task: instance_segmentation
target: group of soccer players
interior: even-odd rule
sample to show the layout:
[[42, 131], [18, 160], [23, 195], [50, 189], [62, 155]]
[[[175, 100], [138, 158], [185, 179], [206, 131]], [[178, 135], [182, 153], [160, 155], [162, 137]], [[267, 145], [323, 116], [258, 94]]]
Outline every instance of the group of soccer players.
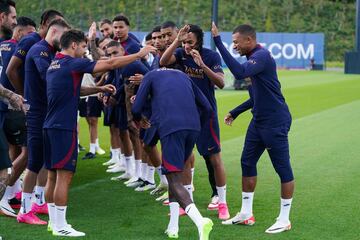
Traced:
[[[220, 137], [215, 88], [224, 88], [224, 77], [220, 55], [215, 51], [203, 47], [204, 33], [198, 25], [188, 24], [179, 29], [173, 22], [169, 21], [155, 27], [146, 37], [144, 46], [130, 31], [130, 21], [125, 15], [117, 15], [112, 20], [104, 19], [99, 23], [101, 38], [97, 38], [97, 23], [91, 24], [87, 37], [83, 32], [71, 28], [63, 14], [55, 10], [47, 10], [42, 14], [38, 32], [34, 22], [26, 17], [16, 17], [16, 4], [10, 0], [0, 0], [0, 21], [2, 38], [0, 48], [2, 63], [0, 95], [3, 99], [0, 110], [0, 209], [3, 214], [17, 218], [18, 223], [23, 223], [48, 226], [47, 230], [58, 236], [80, 237], [86, 234], [76, 230], [66, 220], [69, 188], [76, 169], [79, 148], [78, 137], [78, 113], [88, 121], [90, 133], [90, 149], [83, 159], [91, 159], [105, 152], [100, 148], [97, 133], [98, 119], [104, 111], [104, 125], [109, 127], [111, 148], [111, 159], [102, 165], [108, 166], [107, 173], [123, 173], [110, 179], [116, 181], [124, 181], [125, 185], [141, 192], [149, 191], [170, 208], [170, 221], [165, 232], [169, 238], [178, 238], [179, 226], [179, 216], [186, 215], [197, 225], [200, 239], [208, 239], [213, 225], [211, 220], [202, 216], [194, 203], [194, 145], [206, 163], [212, 195], [208, 210], [218, 210], [218, 217], [226, 225], [236, 224], [251, 225], [255, 223], [252, 207], [257, 174], [256, 163], [266, 148], [281, 180], [281, 210], [275, 224], [266, 230], [267, 234], [282, 232], [291, 229], [289, 217], [294, 187], [294, 180], [291, 168], [287, 135], [291, 124], [291, 116], [282, 94], [276, 72], [276, 64], [269, 52], [256, 43], [256, 31], [250, 25], [240, 25], [232, 32], [235, 49], [249, 60], [243, 64], [238, 63], [223, 46], [216, 26], [211, 27], [214, 41], [223, 59], [236, 78], [247, 78], [250, 99], [225, 115], [225, 123], [229, 125], [244, 111], [252, 109], [253, 117], [248, 129], [241, 159], [242, 175], [242, 210], [231, 220], [226, 199], [226, 174], [221, 154]], [[49, 215], [49, 222], [41, 220], [39, 214]], [[160, 183], [156, 186], [155, 172], [159, 174]], [[17, 214], [13, 208], [21, 208]], [[160, 140], [161, 155], [158, 150]]]

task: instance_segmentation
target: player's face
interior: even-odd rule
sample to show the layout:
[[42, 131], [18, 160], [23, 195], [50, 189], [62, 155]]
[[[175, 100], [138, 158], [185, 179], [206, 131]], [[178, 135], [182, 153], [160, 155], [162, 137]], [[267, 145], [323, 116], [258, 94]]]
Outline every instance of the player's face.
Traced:
[[1, 17], [2, 27], [5, 27], [6, 29], [13, 30], [15, 27], [17, 23], [16, 16], [16, 9], [12, 6], [10, 6], [10, 10], [9, 14], [4, 14], [6, 13], [1, 14]]
[[124, 21], [117, 21], [113, 22], [113, 27], [114, 37], [119, 38], [117, 39], [122, 39], [127, 37], [128, 36], [129, 28], [125, 23]]
[[107, 23], [104, 24], [100, 26], [100, 31], [102, 34], [104, 38], [112, 38], [113, 36], [113, 29], [112, 25], [111, 25]]
[[153, 46], [159, 50], [160, 51], [164, 51], [165, 49], [165, 42], [163, 36], [161, 32], [153, 32], [152, 35], [152, 46]]
[[78, 43], [79, 44], [75, 43], [74, 42], [75, 46], [75, 50], [74, 48], [75, 56], [76, 58], [80, 58], [84, 57], [87, 50], [87, 45], [85, 41], [82, 42]]
[[187, 39], [184, 42], [183, 40], [182, 46], [184, 49], [186, 54], [190, 55], [191, 50], [196, 49], [197, 47], [197, 39], [195, 35], [196, 34], [194, 34], [190, 32], [188, 35]]
[[122, 47], [111, 46], [113, 47], [109, 47], [106, 49], [107, 55], [108, 57], [112, 58], [122, 56], [124, 55], [124, 51]]
[[239, 33], [236, 33], [232, 35], [233, 45], [234, 43], [234, 49], [242, 56], [243, 56], [250, 52], [252, 44], [251, 38], [248, 36], [244, 36]]
[[173, 43], [171, 42], [174, 42], [177, 36], [177, 30], [178, 29], [169, 27], [167, 28], [162, 28], [161, 31], [162, 34], [164, 39], [166, 49], [167, 48]]

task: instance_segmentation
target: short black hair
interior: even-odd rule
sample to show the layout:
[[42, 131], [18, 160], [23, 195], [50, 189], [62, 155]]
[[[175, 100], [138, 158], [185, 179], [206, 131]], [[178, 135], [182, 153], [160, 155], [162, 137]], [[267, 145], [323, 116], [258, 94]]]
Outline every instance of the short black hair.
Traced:
[[161, 26], [161, 29], [170, 28], [168, 27], [173, 28], [177, 28], [176, 24], [174, 22], [170, 21], [168, 21], [164, 22]]
[[128, 26], [130, 26], [130, 23], [128, 18], [124, 15], [117, 15], [117, 17], [116, 15], [112, 21], [113, 22], [122, 21]]
[[99, 24], [100, 26], [100, 27], [105, 24], [110, 24], [111, 26], [112, 22], [108, 19], [102, 19]]
[[145, 41], [149, 41], [152, 40], [152, 32], [151, 32], [147, 34], [145, 38]]
[[16, 8], [16, 3], [14, 1], [10, 0], [0, 0], [0, 13], [5, 13], [7, 16], [10, 12], [10, 8], [11, 6], [15, 8]]
[[57, 26], [64, 27], [62, 28], [67, 28], [71, 29], [71, 27], [65, 20], [61, 19], [56, 19], [52, 21], [51, 21], [49, 25], [48, 24], [48, 29], [52, 26], [56, 25]]
[[71, 45], [74, 42], [78, 44], [82, 42], [86, 42], [87, 40], [86, 36], [85, 36], [84, 32], [74, 29], [72, 29], [65, 32], [64, 33], [61, 37], [60, 42], [62, 48], [64, 49], [68, 49]]
[[246, 24], [243, 24], [238, 26], [234, 29], [233, 34], [238, 33], [245, 36], [249, 36], [255, 39], [256, 39], [256, 32], [255, 28], [254, 28], [250, 25]]
[[119, 47], [122, 45], [117, 41], [112, 40], [112, 41], [107, 44], [106, 46], [107, 48], [114, 47]]
[[157, 32], [161, 32], [161, 26], [157, 26], [153, 28], [152, 33]]
[[189, 30], [189, 34], [190, 32], [193, 33], [196, 37], [197, 41], [197, 45], [198, 49], [199, 50], [201, 51], [203, 46], [203, 42], [204, 34], [203, 30], [197, 25], [189, 24], [190, 29]]
[[22, 16], [23, 17], [18, 17], [17, 20], [17, 26], [23, 27], [30, 26], [34, 26], [32, 27], [36, 28], [36, 23], [30, 18]]
[[57, 16], [63, 17], [64, 18], [63, 14], [58, 11], [53, 9], [48, 9], [50, 10], [45, 10], [42, 14], [40, 20], [40, 25], [44, 25], [46, 22], [50, 22], [51, 21]]

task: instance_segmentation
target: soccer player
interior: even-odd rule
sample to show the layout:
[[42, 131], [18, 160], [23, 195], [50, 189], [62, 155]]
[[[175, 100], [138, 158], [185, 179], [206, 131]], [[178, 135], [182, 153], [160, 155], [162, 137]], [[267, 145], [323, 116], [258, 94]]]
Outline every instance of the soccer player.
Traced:
[[[23, 37], [16, 47], [14, 53], [9, 62], [6, 72], [8, 78], [17, 93], [23, 96], [24, 94], [24, 68], [26, 56], [30, 48], [37, 42], [44, 38], [45, 38], [48, 28], [50, 22], [58, 18], [63, 18], [61, 13], [55, 10], [47, 10], [41, 15], [39, 33], [33, 32]], [[13, 139], [10, 143], [17, 146], [17, 148], [21, 150], [20, 154], [16, 154], [13, 158], [13, 173], [10, 178], [9, 182], [9, 186], [13, 186], [15, 184], [26, 167], [27, 163], [26, 131], [25, 116], [24, 114], [11, 111], [6, 115], [6, 123], [10, 130], [12, 128]], [[38, 181], [42, 181], [44, 185], [46, 181], [46, 172], [38, 174]]]
[[[182, 184], [182, 178], [184, 166], [186, 161], [190, 156], [201, 128], [198, 106], [203, 113], [203, 119], [210, 117], [212, 110], [210, 105], [206, 98], [187, 75], [178, 70], [170, 69], [158, 69], [150, 72], [144, 78], [137, 94], [132, 110], [135, 120], [140, 121], [148, 126], [148, 119], [143, 120], [141, 114], [146, 103], [149, 97], [151, 98], [152, 112], [153, 117], [158, 118], [160, 140], [162, 147], [162, 161], [163, 171], [167, 177], [169, 185], [169, 195], [170, 201], [176, 203], [185, 209], [186, 213], [197, 226], [200, 240], [208, 239], [213, 224], [211, 220], [202, 216], [193, 202], [188, 192]], [[169, 237], [174, 238], [178, 238], [178, 224], [173, 228], [171, 221], [166, 231]]]
[[[221, 59], [218, 53], [209, 49], [203, 47], [203, 31], [198, 25], [185, 25], [179, 32], [175, 40], [164, 53], [160, 60], [160, 64], [164, 66], [177, 63], [183, 66], [184, 71], [202, 91], [209, 101], [214, 111], [213, 115], [202, 128], [201, 132], [196, 144], [199, 152], [204, 158], [209, 160], [214, 169], [217, 192], [219, 197], [218, 212], [218, 218], [224, 220], [230, 217], [226, 200], [226, 179], [224, 167], [220, 154], [221, 150], [219, 137], [220, 137], [217, 113], [217, 108], [214, 90], [216, 86], [220, 88], [224, 88], [224, 75], [221, 66]], [[177, 48], [182, 44], [183, 48]]]
[[17, 23], [16, 16], [16, 5], [14, 1], [10, 0], [0, 0], [0, 42], [7, 39], [11, 38], [12, 34], [12, 30], [13, 30]]
[[[207, 167], [208, 173], [209, 182], [212, 190], [211, 201], [208, 206], [209, 211], [210, 210], [217, 210], [218, 208], [218, 195], [216, 187], [214, 172], [214, 169], [209, 159], [207, 158], [206, 157], [205, 162]], [[163, 34], [166, 46], [166, 48], [170, 47], [171, 44], [175, 41], [178, 34], [179, 29], [177, 28], [176, 24], [171, 21], [167, 21], [162, 24], [161, 29], [162, 34]], [[176, 64], [166, 66], [169, 68], [173, 68], [178, 69], [183, 71], [184, 70], [182, 64], [178, 64], [174, 63]], [[194, 169], [192, 169], [192, 175], [194, 175]], [[194, 158], [193, 153], [192, 156]]]
[[100, 21], [99, 26], [100, 31], [104, 39], [105, 38], [113, 38], [114, 36], [113, 30], [112, 23], [109, 19], [104, 19]]
[[247, 57], [247, 62], [241, 64], [235, 60], [223, 45], [215, 24], [212, 25], [212, 33], [214, 37], [214, 41], [224, 60], [236, 79], [251, 78], [250, 99], [228, 113], [225, 117], [225, 123], [229, 125], [243, 112], [251, 108], [253, 116], [248, 128], [241, 158], [242, 174], [242, 206], [240, 212], [233, 218], [222, 223], [225, 224], [238, 224], [251, 225], [255, 223], [255, 219], [252, 212], [253, 206], [253, 198], [257, 180], [257, 170], [256, 166], [259, 159], [266, 148], [273, 165], [281, 180], [281, 198], [280, 213], [275, 223], [265, 231], [268, 233], [278, 233], [292, 229], [289, 217], [294, 188], [294, 178], [290, 162], [288, 136], [288, 132], [291, 124], [291, 115], [281, 91], [281, 87], [277, 75], [275, 61], [269, 51], [257, 44], [255, 29], [249, 25], [240, 25], [234, 29], [232, 36], [235, 50], [241, 55]]
[[[77, 156], [77, 110], [79, 99], [79, 95], [87, 95], [99, 92], [106, 92], [113, 93], [115, 90], [114, 86], [108, 85], [83, 88], [80, 89], [82, 77], [84, 73], [95, 73], [107, 71], [121, 67], [141, 58], [150, 52], [156, 50], [152, 47], [146, 46], [137, 53], [122, 57], [118, 57], [106, 60], [92, 61], [83, 57], [86, 50], [86, 38], [83, 32], [76, 30], [69, 30], [63, 34], [60, 40], [62, 51], [56, 55], [49, 68], [46, 75], [47, 85], [47, 95], [48, 109], [44, 125], [44, 135], [46, 167], [49, 171], [48, 180], [46, 190], [46, 200], [51, 207], [55, 205], [53, 213], [50, 209], [49, 214], [52, 229], [54, 235], [71, 237], [85, 236], [85, 234], [74, 229], [66, 222], [66, 213], [69, 187], [76, 168]], [[90, 28], [89, 35], [96, 34], [96, 24], [94, 28]]]
[[[36, 28], [36, 24], [29, 18], [25, 17], [21, 17], [17, 19], [18, 23], [14, 29], [12, 38], [10, 40], [4, 41], [0, 44], [0, 51], [2, 58], [3, 67], [4, 67], [0, 77], [0, 83], [7, 89], [11, 91], [15, 91], [8, 78], [6, 74], [6, 69], [11, 58], [15, 50], [17, 44], [20, 39], [29, 33], [33, 32]], [[14, 119], [9, 117], [9, 114], [13, 114], [23, 116], [23, 113], [19, 113], [18, 111], [9, 110], [8, 105], [1, 102], [0, 105], [0, 115], [2, 116], [2, 120], [0, 124], [0, 128], [2, 128], [6, 134], [7, 139], [10, 144], [9, 148], [10, 150], [10, 157], [13, 161], [16, 157], [18, 152], [18, 146], [15, 144], [20, 142], [20, 139], [23, 139], [24, 134], [16, 134], [17, 131], [16, 127], [14, 130], [11, 126], [17, 126], [12, 123]], [[20, 181], [15, 179], [12, 177], [8, 187], [5, 195], [1, 202], [1, 206], [3, 206], [3, 213], [9, 216], [16, 217], [15, 210], [14, 212], [13, 208], [20, 208], [21, 203], [14, 195], [21, 191]], [[16, 169], [19, 166], [16, 164]], [[8, 203], [8, 198], [9, 200], [10, 206]], [[6, 119], [6, 124], [4, 124]], [[6, 127], [3, 129], [4, 125]]]
[[[60, 51], [60, 39], [65, 30], [69, 30], [70, 26], [62, 19], [58, 19], [53, 21], [49, 24], [47, 33], [45, 38], [32, 46], [27, 55], [25, 62], [25, 97], [30, 105], [30, 109], [26, 115], [27, 129], [27, 137], [28, 157], [27, 170], [24, 178], [23, 185], [22, 202], [20, 211], [17, 217], [19, 223], [42, 225], [47, 223], [39, 219], [35, 214], [48, 214], [48, 207], [45, 202], [44, 189], [46, 182], [36, 184], [37, 177], [44, 164], [43, 147], [43, 126], [47, 109], [46, 86], [46, 72], [51, 62], [55, 55], [56, 51]], [[35, 184], [35, 200], [32, 205], [32, 195]]]

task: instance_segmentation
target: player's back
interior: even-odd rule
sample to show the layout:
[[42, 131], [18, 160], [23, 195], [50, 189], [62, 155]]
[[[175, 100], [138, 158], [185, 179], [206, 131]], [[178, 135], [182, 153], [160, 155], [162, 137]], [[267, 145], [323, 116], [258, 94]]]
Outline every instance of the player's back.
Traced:
[[14, 91], [15, 90], [9, 80], [6, 74], [6, 70], [12, 56], [15, 50], [17, 43], [17, 41], [13, 39], [12, 39], [5, 41], [1, 42], [0, 47], [2, 61], [3, 67], [3, 71], [1, 72], [0, 83], [6, 88], [12, 91]]

